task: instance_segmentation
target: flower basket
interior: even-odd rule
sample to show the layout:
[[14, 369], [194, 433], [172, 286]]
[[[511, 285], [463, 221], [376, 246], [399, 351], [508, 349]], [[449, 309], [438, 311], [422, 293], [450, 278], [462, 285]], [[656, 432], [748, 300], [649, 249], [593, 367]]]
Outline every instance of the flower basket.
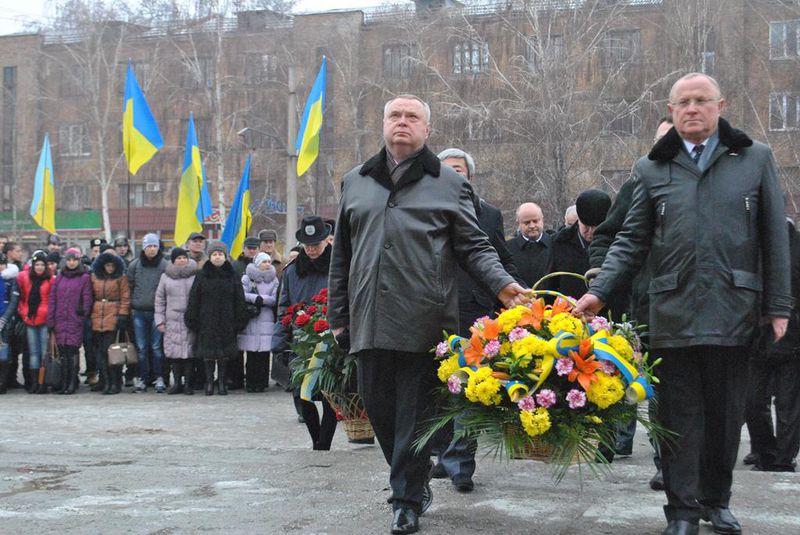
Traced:
[[350, 440], [361, 440], [374, 438], [374, 431], [368, 418], [361, 399], [357, 393], [341, 394], [333, 393], [326, 391], [322, 391], [322, 394], [337, 414], [337, 418], [341, 421], [347, 435]]
[[[462, 424], [461, 435], [480, 438], [482, 443], [508, 458], [520, 458], [546, 461], [554, 466], [557, 480], [564, 476], [569, 465], [586, 463], [594, 470], [599, 444], [612, 445], [618, 427], [637, 417], [656, 438], [665, 435], [664, 430], [648, 421], [644, 411], [631, 411], [629, 407], [652, 396], [652, 369], [659, 361], [649, 364], [637, 331], [642, 328], [624, 320], [616, 323], [600, 317], [591, 321], [573, 316], [574, 299], [552, 291], [531, 290], [531, 303], [504, 310], [493, 318], [481, 317], [471, 326], [469, 338], [447, 335], [433, 350], [440, 361], [438, 376], [443, 385], [439, 390], [444, 408], [418, 440], [419, 444], [429, 440], [451, 419], [458, 417]], [[543, 294], [555, 299], [550, 305], [544, 301]]]

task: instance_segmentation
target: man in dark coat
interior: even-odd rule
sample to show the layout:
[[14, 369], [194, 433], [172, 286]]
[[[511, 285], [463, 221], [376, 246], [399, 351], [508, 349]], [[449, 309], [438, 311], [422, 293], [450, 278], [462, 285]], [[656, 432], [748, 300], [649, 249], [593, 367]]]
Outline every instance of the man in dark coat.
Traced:
[[383, 113], [385, 149], [344, 176], [331, 263], [328, 316], [333, 333], [340, 336], [349, 327], [350, 351], [358, 357], [359, 382], [366, 409], [389, 467], [393, 508], [392, 533], [412, 533], [418, 531], [418, 517], [432, 501], [428, 479], [429, 450], [416, 451], [411, 447], [417, 430], [431, 406], [430, 390], [436, 385], [435, 362], [429, 351], [441, 338], [442, 331], [456, 332], [458, 325], [457, 264], [464, 268], [509, 307], [525, 300], [525, 290], [504, 270], [494, 249], [477, 224], [472, 188], [462, 176], [440, 162], [424, 144], [429, 134], [430, 107], [416, 96], [404, 95], [387, 102]]
[[[236, 355], [227, 361], [226, 366], [226, 371], [227, 389], [236, 390], [244, 388], [245, 378], [244, 351], [238, 351]], [[233, 262], [233, 267], [240, 282], [245, 273], [247, 266], [252, 263], [259, 250], [260, 240], [256, 237], [246, 237], [243, 246], [243, 251], [240, 255], [237, 260]]]
[[[446, 439], [452, 439], [453, 428], [451, 427], [439, 440], [444, 443], [439, 448], [438, 456], [439, 460], [433, 471], [433, 478], [450, 478], [458, 492], [471, 492], [474, 487], [472, 476], [476, 468], [475, 455], [477, 447], [477, 439], [464, 437], [452, 440], [447, 444]], [[461, 336], [469, 337], [469, 329], [477, 318], [493, 314], [495, 309], [496, 299], [480, 282], [476, 281], [465, 271], [459, 268], [458, 273], [459, 311], [459, 327], [458, 332]], [[496, 250], [506, 272], [518, 279], [518, 273], [504, 240], [504, 226], [502, 214], [497, 208], [475, 195], [476, 203], [475, 207], [480, 229], [487, 235], [491, 244]], [[475, 174], [475, 163], [471, 155], [459, 149], [449, 148], [439, 153], [438, 158], [446, 165], [450, 167], [470, 181]]]
[[544, 276], [550, 273], [552, 264], [552, 237], [544, 231], [544, 217], [541, 207], [535, 203], [529, 202], [521, 204], [517, 209], [515, 219], [517, 226], [517, 231], [514, 237], [506, 242], [507, 247], [522, 282], [531, 287]]
[[700, 517], [711, 521], [716, 533], [741, 533], [740, 525], [728, 508], [744, 413], [748, 355], [762, 313], [769, 317], [776, 340], [784, 336], [792, 308], [789, 272], [789, 247], [784, 218], [784, 202], [771, 149], [730, 126], [720, 115], [725, 103], [717, 82], [706, 74], [692, 73], [680, 79], [671, 87], [669, 109], [675, 125], [634, 168], [635, 188], [632, 205], [620, 233], [609, 250], [594, 284], [575, 309], [575, 313], [598, 312], [622, 278], [632, 275], [647, 257], [652, 277], [649, 288], [651, 351], [663, 359], [656, 372], [659, 377], [659, 422], [678, 434], [674, 446], [662, 449], [662, 467], [668, 504], [664, 509], [668, 523], [665, 535], [697, 535]]
[[[791, 220], [787, 225], [790, 238], [791, 268], [791, 281], [794, 306], [785, 337], [776, 343], [772, 342], [772, 333], [767, 329], [763, 329], [759, 349], [750, 361], [750, 390], [747, 403], [746, 422], [751, 441], [751, 449], [756, 458], [755, 471], [795, 472], [796, 459], [800, 446], [800, 236]], [[774, 385], [775, 409], [776, 419], [773, 427], [772, 410], [772, 385]]]
[[[606, 193], [595, 189], [590, 189], [581, 193], [576, 200], [576, 207], [578, 215], [578, 223], [564, 228], [553, 238], [553, 255], [551, 272], [565, 272], [583, 275], [589, 269], [589, 246], [592, 241], [595, 228], [605, 220], [612, 200]], [[544, 286], [568, 296], [579, 298], [586, 292], [587, 286], [581, 279], [565, 275], [561, 275], [548, 280]]]

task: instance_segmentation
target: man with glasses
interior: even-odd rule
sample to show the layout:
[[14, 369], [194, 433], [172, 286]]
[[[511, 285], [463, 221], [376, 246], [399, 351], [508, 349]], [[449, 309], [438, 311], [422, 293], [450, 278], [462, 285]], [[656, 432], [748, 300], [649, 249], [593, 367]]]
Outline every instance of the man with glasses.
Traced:
[[651, 352], [664, 359], [655, 371], [659, 378], [658, 422], [676, 433], [675, 444], [661, 449], [662, 470], [667, 498], [665, 535], [695, 535], [700, 518], [711, 521], [715, 533], [741, 534], [741, 526], [728, 508], [745, 407], [748, 357], [763, 312], [771, 324], [776, 341], [784, 336], [792, 308], [788, 235], [785, 222], [783, 197], [772, 152], [720, 117], [725, 104], [718, 83], [706, 74], [692, 73], [680, 78], [672, 87], [668, 108], [675, 125], [634, 168], [635, 187], [632, 204], [621, 230], [610, 247], [594, 284], [580, 301], [574, 312], [598, 312], [623, 278], [633, 275], [646, 258], [652, 277], [649, 286]]

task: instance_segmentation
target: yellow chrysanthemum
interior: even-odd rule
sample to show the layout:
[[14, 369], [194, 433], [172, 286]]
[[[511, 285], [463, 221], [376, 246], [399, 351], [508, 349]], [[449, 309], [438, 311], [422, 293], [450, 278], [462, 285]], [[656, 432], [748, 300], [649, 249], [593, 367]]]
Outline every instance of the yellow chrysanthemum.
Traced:
[[446, 383], [449, 377], [459, 369], [458, 355], [454, 355], [449, 358], [442, 361], [438, 369], [438, 378], [442, 383]]
[[501, 331], [507, 334], [514, 328], [516, 327], [517, 323], [527, 309], [526, 307], [520, 305], [510, 309], [506, 310], [499, 315], [497, 319]]
[[622, 358], [627, 361], [630, 361], [633, 355], [633, 349], [628, 341], [624, 337], [617, 335], [608, 337], [608, 343], [620, 356]]
[[537, 356], [545, 356], [549, 353], [550, 349], [548, 342], [536, 336], [527, 336], [512, 343], [511, 347], [515, 357], [519, 358]]
[[617, 376], [610, 376], [602, 372], [594, 374], [598, 381], [593, 382], [586, 394], [588, 400], [596, 405], [601, 409], [605, 409], [618, 402], [623, 398], [625, 391], [623, 381]]
[[510, 342], [507, 341], [502, 343], [500, 347], [499, 353], [502, 357], [508, 355], [511, 350], [512, 350]]
[[584, 335], [584, 327], [580, 320], [569, 313], [559, 313], [552, 318], [548, 324], [548, 328], [553, 335], [555, 335], [562, 331], [568, 332], [580, 337]]
[[541, 435], [550, 429], [551, 423], [549, 413], [547, 409], [543, 407], [539, 407], [533, 411], [520, 411], [520, 420], [525, 431], [528, 435], [533, 437]]
[[481, 367], [469, 379], [464, 391], [468, 400], [474, 403], [481, 403], [487, 406], [493, 406], [499, 404], [501, 400], [500, 390], [502, 385], [499, 380], [491, 376], [492, 370], [488, 367]]

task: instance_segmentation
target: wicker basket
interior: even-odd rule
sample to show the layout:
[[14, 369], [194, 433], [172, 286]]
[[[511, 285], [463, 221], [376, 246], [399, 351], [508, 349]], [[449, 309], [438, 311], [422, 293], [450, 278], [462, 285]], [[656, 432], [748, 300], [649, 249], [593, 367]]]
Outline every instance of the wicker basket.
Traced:
[[[518, 444], [522, 443], [522, 447], [510, 449], [508, 453], [511, 459], [526, 460], [533, 460], [545, 462], [550, 462], [552, 458], [555, 448], [538, 437], [531, 437], [526, 434], [519, 427], [513, 426], [508, 426], [505, 433], [514, 435], [511, 444]], [[577, 464], [579, 461], [579, 455], [576, 451], [569, 464]]]
[[374, 438], [375, 434], [363, 407], [363, 403], [359, 395], [355, 393], [343, 395], [322, 391], [323, 396], [334, 409], [340, 417], [344, 428], [347, 435], [350, 440], [362, 440]]

